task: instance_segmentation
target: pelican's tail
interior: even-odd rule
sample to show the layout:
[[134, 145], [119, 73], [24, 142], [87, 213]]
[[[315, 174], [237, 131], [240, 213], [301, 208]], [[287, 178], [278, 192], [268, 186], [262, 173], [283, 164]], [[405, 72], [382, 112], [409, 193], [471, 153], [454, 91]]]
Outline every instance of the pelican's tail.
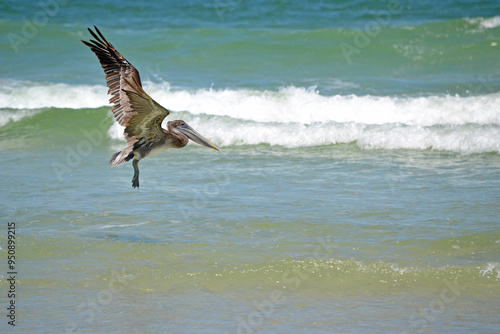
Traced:
[[134, 157], [133, 149], [134, 145], [129, 146], [123, 150], [112, 155], [112, 156], [109, 162], [109, 166], [111, 167], [115, 167], [130, 160]]

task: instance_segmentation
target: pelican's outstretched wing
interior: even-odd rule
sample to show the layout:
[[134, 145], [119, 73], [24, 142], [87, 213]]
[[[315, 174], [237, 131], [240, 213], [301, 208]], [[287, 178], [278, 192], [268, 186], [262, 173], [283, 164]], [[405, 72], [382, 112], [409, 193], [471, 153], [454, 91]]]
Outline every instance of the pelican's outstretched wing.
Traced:
[[109, 89], [107, 93], [111, 95], [109, 102], [113, 105], [112, 110], [114, 116], [120, 125], [125, 126], [125, 137], [129, 143], [145, 138], [151, 138], [151, 135], [156, 136], [163, 132], [161, 129], [161, 123], [165, 117], [169, 114], [168, 110], [164, 108], [156, 102], [143, 90], [139, 73], [135, 67], [130, 63], [106, 40], [97, 27], [94, 26], [95, 32], [88, 28], [89, 32], [95, 39], [88, 42], [82, 40], [97, 56], [106, 75], [106, 84]]

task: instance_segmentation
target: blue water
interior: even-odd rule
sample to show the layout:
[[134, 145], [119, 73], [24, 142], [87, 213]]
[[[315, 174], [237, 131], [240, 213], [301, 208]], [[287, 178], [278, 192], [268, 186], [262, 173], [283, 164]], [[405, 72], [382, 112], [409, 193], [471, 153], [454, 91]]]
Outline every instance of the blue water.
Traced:
[[[496, 1], [318, 1], [153, 1], [146, 3], [127, 1], [78, 2], [50, 1], [6, 1], [0, 3], [0, 120], [2, 247], [0, 290], [9, 290], [7, 223], [16, 224], [16, 298], [2, 291], [0, 329], [9, 333], [99, 333], [104, 332], [199, 333], [495, 333], [499, 330], [500, 252], [500, 57], [500, 3]], [[141, 189], [131, 188], [132, 166], [106, 167], [111, 154], [124, 148], [123, 129], [112, 119], [103, 72], [94, 54], [79, 41], [91, 38], [86, 29], [95, 25], [140, 72], [146, 92], [173, 113], [166, 120], [183, 119], [221, 149], [218, 153], [193, 143], [141, 161]], [[16, 327], [9, 325], [6, 309], [12, 299], [16, 302]]]

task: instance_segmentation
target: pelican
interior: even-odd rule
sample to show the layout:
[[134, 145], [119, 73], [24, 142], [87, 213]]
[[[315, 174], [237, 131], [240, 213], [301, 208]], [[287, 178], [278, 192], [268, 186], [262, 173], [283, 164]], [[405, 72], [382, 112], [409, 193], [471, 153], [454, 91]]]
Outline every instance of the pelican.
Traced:
[[142, 86], [139, 73], [136, 68], [121, 55], [104, 37], [95, 25], [95, 32], [88, 28], [89, 32], [95, 40], [81, 41], [95, 53], [105, 73], [106, 84], [111, 97], [109, 101], [112, 106], [112, 112], [117, 122], [124, 127], [124, 136], [127, 142], [127, 147], [121, 151], [113, 154], [109, 162], [109, 166], [115, 167], [131, 160], [134, 170], [134, 175], [132, 181], [133, 188], [139, 188], [139, 169], [138, 164], [140, 160], [146, 157], [155, 155], [170, 148], [181, 148], [187, 145], [189, 139], [201, 145], [217, 150], [219, 149], [212, 144], [182, 120], [168, 121], [166, 130], [161, 127], [163, 120], [169, 115], [170, 111], [163, 107], [151, 98], [144, 90]]

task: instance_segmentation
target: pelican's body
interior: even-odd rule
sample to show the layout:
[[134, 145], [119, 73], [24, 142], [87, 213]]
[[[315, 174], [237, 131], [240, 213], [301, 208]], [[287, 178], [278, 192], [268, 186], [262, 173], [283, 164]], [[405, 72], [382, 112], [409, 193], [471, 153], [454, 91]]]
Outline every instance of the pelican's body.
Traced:
[[81, 41], [86, 45], [96, 54], [106, 75], [106, 81], [109, 89], [107, 94], [111, 94], [110, 103], [113, 104], [112, 111], [114, 116], [118, 123], [125, 127], [124, 134], [128, 146], [123, 150], [114, 154], [109, 161], [109, 166], [114, 167], [133, 159], [134, 175], [131, 186], [139, 188], [139, 171], [138, 164], [141, 159], [158, 154], [169, 148], [181, 148], [187, 145], [189, 139], [209, 148], [218, 149], [210, 143], [182, 120], [171, 121], [167, 123], [167, 130], [161, 127], [162, 121], [169, 115], [169, 111], [157, 103], [143, 90], [138, 71], [105, 39], [95, 26], [96, 33], [88, 29], [92, 36], [96, 39], [89, 42]]

